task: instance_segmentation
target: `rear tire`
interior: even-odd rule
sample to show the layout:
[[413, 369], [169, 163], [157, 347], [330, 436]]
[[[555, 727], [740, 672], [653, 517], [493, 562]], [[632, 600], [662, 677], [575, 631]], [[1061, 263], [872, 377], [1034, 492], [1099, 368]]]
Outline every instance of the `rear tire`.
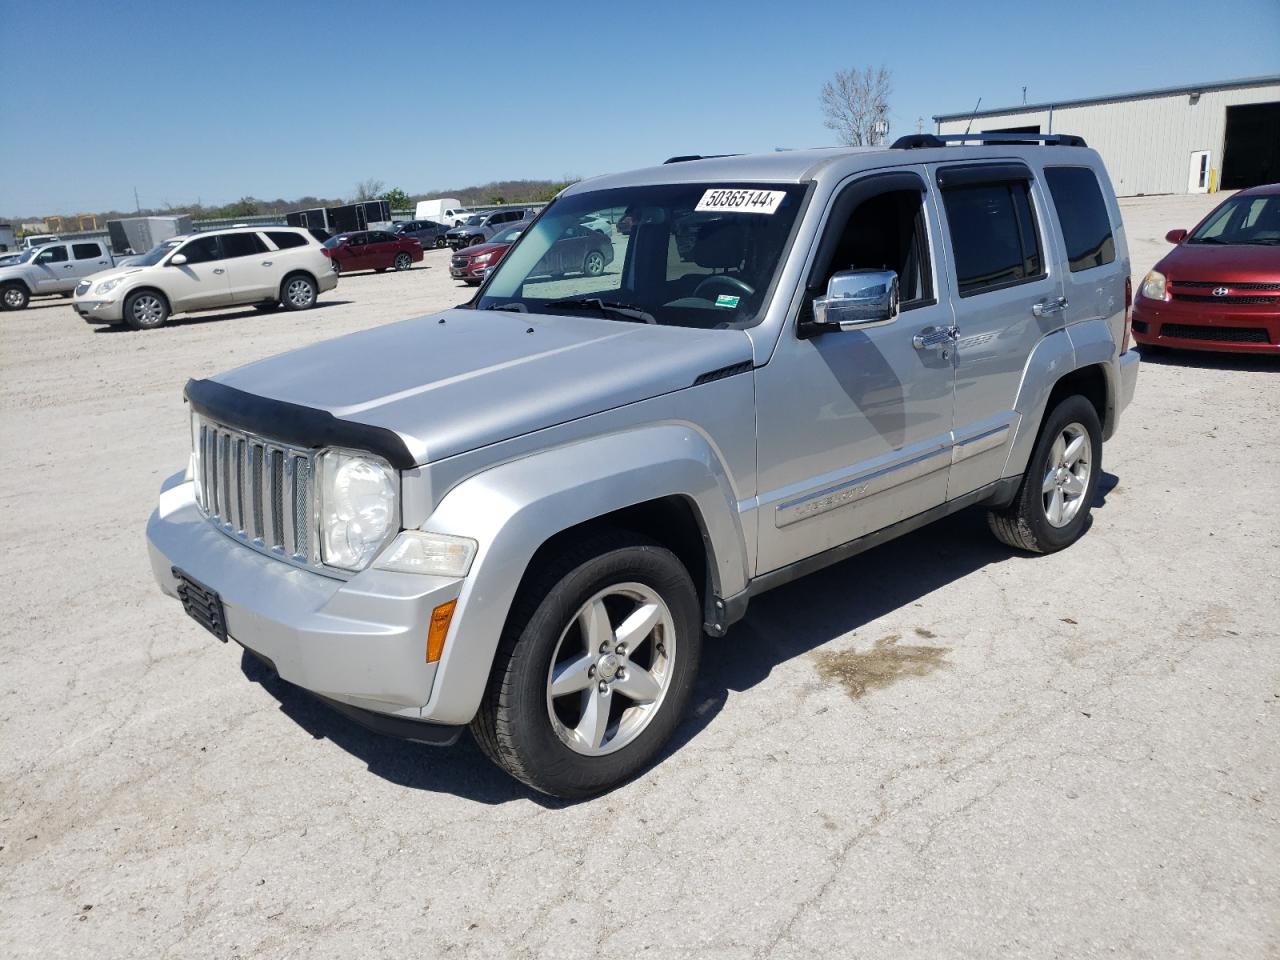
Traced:
[[443, 248], [447, 246], [447, 241], [442, 235], [437, 237], [435, 243], [435, 247], [438, 249]]
[[1016, 495], [1008, 507], [988, 512], [988, 524], [996, 537], [1008, 546], [1034, 553], [1051, 553], [1069, 546], [1081, 537], [1088, 525], [1092, 503], [1102, 469], [1102, 427], [1096, 410], [1090, 400], [1074, 394], [1062, 400], [1048, 414]]
[[703, 638], [698, 596], [687, 570], [671, 551], [640, 536], [620, 531], [605, 531], [576, 542], [531, 574], [514, 601], [496, 654], [487, 691], [470, 729], [482, 750], [503, 769], [536, 790], [565, 799], [582, 799], [625, 782], [648, 767], [680, 723], [696, 676]]
[[158, 328], [166, 322], [170, 314], [169, 304], [162, 294], [150, 290], [142, 290], [130, 294], [123, 303], [123, 313], [126, 323], [134, 330], [148, 330]]
[[29, 305], [30, 296], [25, 286], [19, 283], [12, 283], [0, 288], [0, 308], [9, 311], [25, 309]]
[[315, 305], [318, 294], [317, 284], [309, 276], [302, 274], [293, 274], [286, 277], [281, 286], [281, 304], [290, 311], [296, 311], [309, 309]]

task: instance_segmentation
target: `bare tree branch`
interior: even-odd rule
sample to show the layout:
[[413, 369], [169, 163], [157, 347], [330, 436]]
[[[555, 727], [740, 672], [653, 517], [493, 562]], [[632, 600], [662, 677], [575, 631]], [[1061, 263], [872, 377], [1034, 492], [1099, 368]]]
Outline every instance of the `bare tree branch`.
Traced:
[[833, 80], [824, 84], [821, 93], [821, 103], [827, 127], [836, 132], [843, 144], [851, 146], [875, 146], [885, 141], [889, 127], [889, 97], [892, 92], [891, 72], [882, 65], [878, 70], [868, 67], [861, 71], [856, 68], [837, 72]]
[[355, 190], [355, 200], [358, 202], [378, 199], [379, 195], [383, 190], [384, 186], [383, 182], [379, 180], [371, 178], [357, 183]]

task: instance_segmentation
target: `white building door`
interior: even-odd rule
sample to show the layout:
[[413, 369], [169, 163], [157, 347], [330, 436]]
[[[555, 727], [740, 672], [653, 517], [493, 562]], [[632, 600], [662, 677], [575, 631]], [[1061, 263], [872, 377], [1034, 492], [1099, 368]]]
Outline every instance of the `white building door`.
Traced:
[[1188, 193], [1208, 193], [1210, 185], [1210, 150], [1191, 152], [1188, 187]]

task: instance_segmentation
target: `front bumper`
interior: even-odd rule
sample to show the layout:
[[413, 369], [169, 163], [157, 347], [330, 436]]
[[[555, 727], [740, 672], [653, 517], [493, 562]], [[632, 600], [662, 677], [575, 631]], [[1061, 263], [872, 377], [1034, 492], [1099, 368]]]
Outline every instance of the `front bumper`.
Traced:
[[1138, 344], [1205, 351], [1280, 355], [1280, 311], [1272, 305], [1240, 305], [1171, 301], [1156, 301], [1141, 296], [1135, 302], [1133, 316], [1133, 337]]
[[122, 322], [123, 318], [122, 307], [122, 300], [98, 300], [75, 298], [73, 302], [73, 307], [80, 316], [87, 322], [93, 324], [113, 324]]
[[453, 279], [464, 280], [482, 280], [485, 275], [485, 271], [490, 264], [486, 262], [486, 264], [476, 265], [469, 262], [465, 265], [459, 266], [450, 265], [450, 274]]
[[[422, 715], [436, 679], [437, 664], [425, 662], [430, 616], [436, 606], [458, 598], [463, 582], [451, 579], [368, 569], [345, 581], [300, 569], [248, 548], [219, 531], [201, 515], [194, 501], [194, 485], [178, 475], [167, 482], [146, 529], [153, 573], [163, 592], [177, 599], [176, 567], [221, 596], [228, 636], [270, 663], [282, 678], [322, 697], [364, 710], [412, 721], [430, 720]], [[412, 737], [429, 742], [444, 742], [433, 730], [430, 736]]]
[[454, 249], [463, 249], [467, 247], [486, 242], [485, 236], [481, 234], [472, 235], [458, 236], [446, 235], [448, 245]]

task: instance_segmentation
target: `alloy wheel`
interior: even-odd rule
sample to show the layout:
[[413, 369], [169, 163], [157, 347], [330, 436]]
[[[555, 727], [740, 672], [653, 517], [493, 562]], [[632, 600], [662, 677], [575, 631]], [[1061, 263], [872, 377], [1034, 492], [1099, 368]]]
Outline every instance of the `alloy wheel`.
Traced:
[[159, 298], [152, 294], [142, 294], [134, 299], [132, 310], [133, 319], [141, 326], [155, 326], [164, 320], [164, 308]]
[[1089, 434], [1085, 427], [1076, 421], [1063, 428], [1050, 449], [1047, 468], [1042, 484], [1042, 497], [1046, 518], [1051, 525], [1058, 528], [1067, 526], [1079, 513], [1089, 486], [1092, 468], [1092, 452]]
[[546, 685], [547, 708], [553, 728], [560, 740], [576, 753], [593, 757], [615, 752], [636, 740], [656, 715], [672, 684], [676, 638], [672, 613], [657, 592], [643, 584], [630, 582], [613, 585], [596, 593], [580, 607], [561, 634], [553, 654]]
[[301, 278], [296, 278], [287, 285], [286, 296], [292, 306], [302, 308], [310, 305], [315, 296], [313, 288], [309, 281]]

